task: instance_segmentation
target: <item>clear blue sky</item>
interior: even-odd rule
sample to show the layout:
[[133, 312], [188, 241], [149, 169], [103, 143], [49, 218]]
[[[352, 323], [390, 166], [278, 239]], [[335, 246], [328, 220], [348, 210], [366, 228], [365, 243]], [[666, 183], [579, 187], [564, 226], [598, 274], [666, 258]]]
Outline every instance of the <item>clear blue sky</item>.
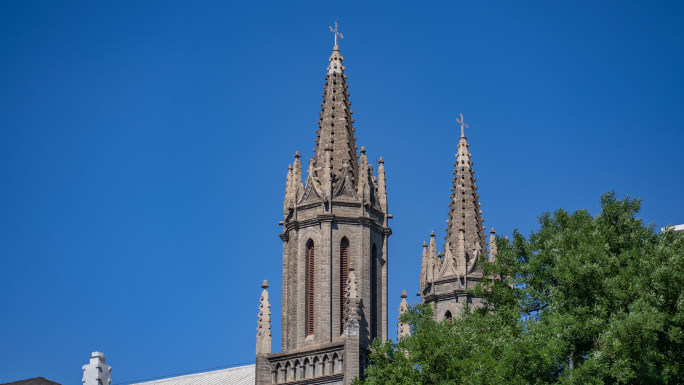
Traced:
[[328, 26], [338, 19], [359, 144], [367, 147], [370, 159], [384, 156], [393, 233], [390, 242], [390, 336], [396, 336], [396, 314], [402, 288], [413, 295], [418, 290], [421, 246], [433, 229], [443, 237], [459, 128], [454, 119], [464, 112], [486, 225], [508, 235], [516, 228], [527, 233], [535, 228], [538, 214], [560, 208], [597, 210], [598, 195], [609, 190], [644, 198], [643, 219], [660, 225], [684, 223], [684, 123], [684, 3], [677, 1], [490, 2], [483, 1], [406, 2], [122, 1], [4, 1], [0, 3], [0, 383], [40, 376], [65, 384], [78, 383], [91, 351], [104, 351], [113, 369], [113, 383], [254, 360], [260, 281], [270, 280], [275, 351], [280, 349], [281, 242], [279, 237], [287, 167], [295, 151], [311, 157], [327, 61], [334, 42]]

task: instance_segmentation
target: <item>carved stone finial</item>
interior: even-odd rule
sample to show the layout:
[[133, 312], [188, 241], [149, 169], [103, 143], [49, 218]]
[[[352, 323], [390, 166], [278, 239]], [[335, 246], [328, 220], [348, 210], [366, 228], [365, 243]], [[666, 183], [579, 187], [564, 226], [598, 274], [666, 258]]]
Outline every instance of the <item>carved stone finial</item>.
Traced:
[[298, 160], [301, 156], [301, 154], [300, 156], [299, 151], [296, 151], [295, 155], [293, 156]]
[[[398, 339], [401, 339], [406, 336], [410, 334], [410, 325], [401, 321], [397, 323], [398, 329]], [[399, 317], [407, 311], [408, 311], [409, 306], [406, 301], [407, 295], [405, 290], [403, 290], [401, 296], [402, 300], [399, 307]]]
[[267, 288], [269, 287], [266, 280], [264, 280], [262, 286], [262, 294], [260, 300], [259, 321], [258, 319], [256, 350], [256, 355], [271, 353], [271, 334], [270, 313], [271, 315]]
[[366, 151], [365, 146], [362, 146], [360, 152], [365, 155]]
[[496, 260], [496, 256], [498, 253], [498, 246], [497, 246], [494, 228], [492, 228], [490, 232], [489, 251], [489, 261], [492, 262]]
[[344, 327], [345, 335], [349, 337], [358, 335], [360, 324], [359, 306], [360, 302], [358, 295], [356, 279], [353, 266], [350, 266], [347, 282], [346, 297], [347, 295], [346, 301], [344, 321]]

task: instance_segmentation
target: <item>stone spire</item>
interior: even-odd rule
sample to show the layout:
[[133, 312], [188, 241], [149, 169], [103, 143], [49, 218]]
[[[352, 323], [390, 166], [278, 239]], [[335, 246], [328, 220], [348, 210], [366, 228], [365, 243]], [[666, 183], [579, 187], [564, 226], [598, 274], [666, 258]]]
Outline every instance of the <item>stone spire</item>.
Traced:
[[293, 204], [295, 204], [301, 197], [303, 193], [302, 172], [302, 166], [300, 160], [301, 156], [297, 150], [294, 156], [295, 160], [293, 164], [291, 179], [291, 195]]
[[303, 191], [301, 161], [300, 160], [301, 156], [298, 151], [294, 154], [295, 160], [293, 164], [288, 166], [288, 171], [286, 181], [286, 190], [284, 204], [285, 217], [287, 217], [289, 210], [294, 208], [304, 192]]
[[286, 214], [288, 210], [293, 206], [292, 182], [293, 178], [293, 169], [291, 165], [288, 165], [288, 170], [286, 180], [286, 189], [284, 203], [284, 210]]
[[489, 261], [493, 263], [496, 259], [496, 255], [498, 254], [498, 249], [496, 241], [495, 231], [493, 227], [490, 232], [489, 251]]
[[353, 187], [357, 186], [358, 172], [357, 168], [358, 160], [357, 149], [355, 141], [351, 105], [344, 73], [343, 58], [340, 54], [339, 48], [336, 44], [329, 59], [330, 63], [328, 67], [321, 106], [319, 125], [312, 164], [314, 173], [326, 165], [326, 148], [332, 148], [332, 175], [334, 179], [334, 188], [339, 184], [345, 163], [351, 166], [348, 171]]
[[378, 168], [378, 186], [380, 206], [381, 206], [383, 212], [386, 213], [388, 212], [387, 202], [386, 187], [386, 182], [384, 165], [384, 161], [382, 157], [380, 157], [378, 163], [379, 163]]
[[370, 185], [371, 181], [370, 177], [369, 166], [367, 160], [365, 147], [361, 147], [361, 154], [359, 162], [358, 171], [359, 178], [357, 188], [357, 197], [368, 206], [370, 203], [371, 186]]
[[271, 336], [270, 313], [271, 315], [267, 288], [269, 287], [266, 280], [264, 280], [262, 286], [262, 294], [260, 300], [259, 318], [258, 322], [257, 333], [256, 352], [257, 356], [261, 354], [267, 354], [271, 353]]
[[[398, 326], [398, 340], [405, 336], [410, 335], [410, 324], [399, 321]], [[407, 311], [408, 311], [409, 306], [406, 301], [407, 295], [405, 289], [401, 295], [402, 300], [400, 304], [399, 311], [399, 317]]]
[[427, 251], [427, 259], [428, 263], [427, 264], [426, 285], [433, 283], [436, 278], [437, 262], [437, 257], [435, 235], [432, 231], [430, 237], [430, 242]]
[[420, 286], [421, 290], [424, 288], [427, 282], [428, 257], [427, 250], [428, 247], [426, 242], [423, 243], [422, 262], [421, 267]]
[[[477, 190], [473, 167], [466, 137], [462, 134], [459, 139], [458, 150], [456, 159], [449, 214], [448, 214], [446, 242], [444, 247], [446, 254], [457, 255], [459, 250], [464, 250], [466, 261], [462, 260], [463, 256], [459, 255], [456, 262], [459, 271], [462, 263], [472, 266], [481, 253], [486, 252], [486, 241]], [[465, 243], [461, 245], [461, 238]]]

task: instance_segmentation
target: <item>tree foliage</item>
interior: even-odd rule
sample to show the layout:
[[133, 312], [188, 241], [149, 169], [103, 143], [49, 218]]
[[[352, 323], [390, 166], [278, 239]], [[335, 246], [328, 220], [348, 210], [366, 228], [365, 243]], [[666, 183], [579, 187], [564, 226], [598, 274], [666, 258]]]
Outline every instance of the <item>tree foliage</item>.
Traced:
[[364, 384], [684, 384], [684, 235], [668, 231], [659, 233], [636, 217], [642, 200], [626, 198], [619, 200], [612, 191], [600, 197], [601, 212], [593, 217], [584, 209], [571, 214], [562, 209], [539, 216], [540, 228], [526, 237], [515, 231], [511, 241], [498, 237], [499, 253], [495, 262], [483, 265], [486, 276], [503, 278], [485, 280], [471, 293], [484, 298], [484, 306], [466, 310], [452, 321], [434, 322], [430, 305], [415, 305], [401, 319], [411, 324], [412, 335], [397, 342], [374, 343], [370, 366], [366, 372]]

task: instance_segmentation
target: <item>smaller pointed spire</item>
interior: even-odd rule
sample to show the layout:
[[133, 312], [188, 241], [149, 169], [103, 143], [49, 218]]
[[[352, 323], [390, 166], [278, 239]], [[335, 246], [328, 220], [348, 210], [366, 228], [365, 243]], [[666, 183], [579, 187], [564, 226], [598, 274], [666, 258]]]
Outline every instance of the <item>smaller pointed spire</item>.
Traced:
[[[410, 334], [410, 324], [399, 321], [398, 326], [398, 340]], [[407, 311], [408, 311], [409, 306], [406, 300], [407, 296], [406, 292], [407, 291], [403, 290], [401, 296], [402, 299], [399, 308], [399, 317]]]
[[430, 236], [430, 240], [427, 252], [428, 254], [428, 261], [427, 282], [425, 283], [429, 284], [433, 283], [436, 278], [437, 259], [436, 244], [435, 235], [433, 230]]
[[258, 321], [257, 333], [256, 354], [267, 354], [271, 353], [271, 341], [270, 306], [267, 289], [269, 287], [266, 280], [264, 280], [262, 286], [262, 292], [260, 300], [259, 320]]
[[361, 151], [361, 155], [359, 160], [358, 171], [359, 179], [357, 187], [357, 196], [366, 205], [370, 204], [370, 177], [368, 161], [367, 160], [365, 147], [362, 146]]
[[295, 160], [293, 166], [293, 171], [291, 183], [292, 187], [292, 199], [295, 206], [303, 194], [302, 168], [300, 159], [301, 157], [298, 150], [294, 156]]
[[495, 231], [492, 227], [490, 232], [489, 251], [489, 261], [492, 262], [496, 261], [496, 256], [498, 253], [498, 249], [496, 241]]
[[421, 291], [424, 289], [427, 283], [428, 258], [427, 249], [428, 247], [426, 242], [423, 243], [422, 260], [421, 270], [420, 285]]
[[378, 179], [379, 199], [382, 210], [386, 215], [388, 212], [387, 201], [385, 172], [384, 165], [384, 161], [382, 157], [380, 157], [378, 163], [379, 163], [378, 168]]
[[292, 187], [293, 173], [293, 169], [291, 165], [288, 165], [288, 168], [286, 180], [286, 188], [284, 204], [285, 217], [287, 217], [287, 212], [291, 205], [292, 197]]

